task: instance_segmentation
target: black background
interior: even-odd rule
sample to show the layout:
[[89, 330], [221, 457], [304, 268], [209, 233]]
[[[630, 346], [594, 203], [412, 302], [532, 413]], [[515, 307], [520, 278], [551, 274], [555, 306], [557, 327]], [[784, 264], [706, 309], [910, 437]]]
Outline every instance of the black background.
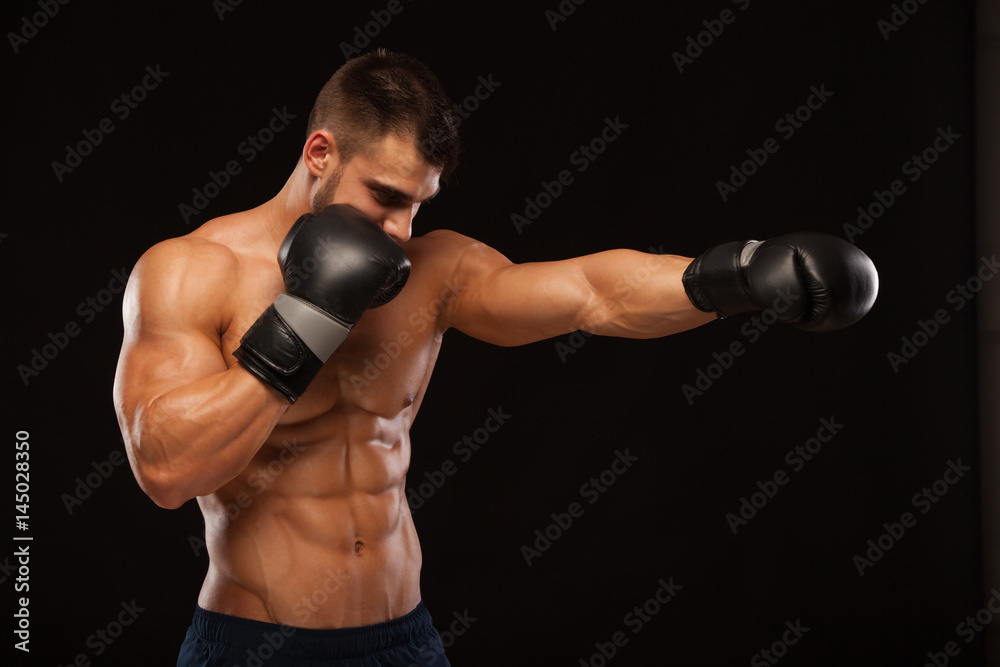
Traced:
[[[431, 65], [456, 101], [474, 94], [481, 75], [501, 84], [462, 123], [465, 157], [452, 183], [415, 220], [415, 234], [444, 226], [478, 238], [518, 261], [558, 259], [616, 247], [694, 255], [719, 242], [809, 229], [836, 235], [897, 178], [908, 190], [855, 241], [880, 269], [881, 293], [869, 317], [845, 331], [822, 335], [775, 327], [751, 344], [737, 318], [657, 341], [570, 337], [504, 350], [449, 332], [413, 437], [410, 489], [452, 458], [458, 469], [414, 514], [424, 554], [422, 594], [443, 634], [456, 613], [477, 619], [448, 648], [455, 665], [603, 665], [596, 646], [622, 630], [628, 639], [608, 664], [744, 665], [781, 638], [787, 621], [810, 628], [780, 664], [920, 665], [953, 640], [961, 651], [949, 664], [984, 664], [982, 637], [966, 643], [956, 625], [981, 608], [995, 585], [981, 577], [974, 302], [957, 311], [946, 295], [977, 270], [973, 221], [973, 13], [968, 2], [928, 2], [886, 40], [877, 23], [893, 13], [891, 2], [771, 3], [753, 0], [744, 11], [728, 0], [655, 4], [589, 0], [552, 28], [545, 13], [559, 4], [406, 2], [368, 45], [409, 52]], [[70, 664], [80, 653], [93, 664], [173, 665], [207, 565], [197, 504], [166, 512], [147, 500], [124, 464], [69, 510], [65, 501], [98, 465], [123, 451], [110, 396], [122, 331], [119, 294], [88, 322], [77, 305], [100, 294], [150, 246], [220, 214], [255, 206], [277, 193], [298, 157], [310, 106], [320, 86], [345, 59], [342, 49], [387, 3], [243, 3], [223, 13], [207, 0], [195, 3], [69, 2], [17, 51], [5, 46], [7, 192], [0, 250], [9, 295], [4, 341], [9, 389], [6, 435], [30, 431], [31, 517], [30, 544], [31, 665]], [[782, 147], [725, 202], [715, 184], [772, 136]], [[781, 468], [791, 478], [735, 536], [725, 518]], [[243, 170], [187, 225], [178, 208], [233, 158]], [[520, 234], [510, 218], [566, 168], [575, 180]], [[51, 166], [107, 116], [116, 128], [60, 182]], [[908, 510], [917, 522], [861, 577], [853, 560]], [[284, 107], [297, 118], [250, 163], [238, 151], [239, 144]], [[692, 405], [681, 392], [735, 340], [747, 349]], [[901, 166], [949, 127], [962, 137], [915, 183]], [[951, 317], [912, 359], [894, 370], [886, 358], [941, 308]], [[784, 454], [816, 434], [824, 417], [844, 426], [800, 472], [793, 472]], [[575, 501], [584, 513], [528, 566], [521, 550]], [[158, 65], [169, 74], [125, 120], [115, 116], [110, 104]], [[579, 489], [626, 449], [639, 460], [591, 505]], [[460, 463], [451, 446], [483, 426], [491, 407], [512, 415], [469, 461]], [[957, 460], [972, 468], [924, 515], [910, 501]], [[812, 85], [834, 93], [790, 139], [777, 133], [774, 122], [806, 102]], [[726, 8], [736, 19], [680, 73], [673, 58]], [[71, 321], [80, 332], [26, 384], [18, 369]], [[624, 616], [655, 595], [661, 578], [683, 587], [637, 634]], [[599, 135], [607, 117], [628, 126], [582, 173], [570, 155]], [[16, 542], [0, 548], [6, 615], [15, 611]], [[91, 639], [133, 601], [144, 610], [109, 646]], [[39, 5], [22, 0], [8, 4], [3, 31], [20, 31]], [[5, 499], [13, 496], [14, 450], [3, 464]]]

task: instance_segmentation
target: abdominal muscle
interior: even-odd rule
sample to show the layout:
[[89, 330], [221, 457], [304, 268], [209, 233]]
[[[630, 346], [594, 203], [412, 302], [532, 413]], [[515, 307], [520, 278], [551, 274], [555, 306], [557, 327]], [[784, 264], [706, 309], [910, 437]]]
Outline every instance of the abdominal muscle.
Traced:
[[405, 496], [405, 477], [410, 457], [409, 422], [402, 414], [391, 420], [356, 407], [335, 406], [327, 412], [307, 421], [277, 427], [242, 474], [215, 493], [198, 499], [205, 518], [210, 567], [198, 601], [202, 608], [245, 618], [305, 628], [342, 628], [373, 624], [402, 616], [419, 604], [420, 547]]

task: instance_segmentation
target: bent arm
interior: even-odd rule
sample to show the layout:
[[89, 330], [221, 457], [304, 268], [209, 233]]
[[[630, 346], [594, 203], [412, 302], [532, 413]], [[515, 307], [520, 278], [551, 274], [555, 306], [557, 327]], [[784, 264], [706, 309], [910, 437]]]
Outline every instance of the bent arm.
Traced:
[[115, 406], [131, 466], [143, 491], [160, 506], [174, 509], [195, 496], [210, 494], [239, 474], [249, 463], [289, 404], [238, 364], [228, 369], [221, 347], [221, 302], [229, 293], [223, 281], [232, 279], [233, 269], [215, 249], [168, 242], [151, 250], [137, 265], [130, 279], [123, 306], [125, 334], [116, 375], [114, 391]]
[[571, 332], [580, 329], [593, 334], [634, 338], [655, 338], [681, 332], [715, 319], [717, 315], [697, 310], [687, 297], [681, 278], [692, 258], [673, 255], [658, 255], [630, 250], [612, 250], [560, 261], [513, 264], [499, 253], [467, 238], [452, 278], [461, 289], [458, 295], [443, 312], [444, 326], [452, 326], [478, 339], [501, 345], [519, 345]]

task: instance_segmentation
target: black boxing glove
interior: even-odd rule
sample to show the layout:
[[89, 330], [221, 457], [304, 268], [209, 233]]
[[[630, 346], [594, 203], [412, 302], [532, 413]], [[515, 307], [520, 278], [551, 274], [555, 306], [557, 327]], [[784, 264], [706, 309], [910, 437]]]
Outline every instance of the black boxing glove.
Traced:
[[295, 222], [279, 249], [278, 258], [286, 289], [247, 331], [234, 355], [241, 364], [292, 403], [300, 396], [367, 309], [387, 303], [401, 291], [409, 276], [410, 262], [402, 248], [378, 226], [347, 205], [331, 205], [317, 215], [305, 214]]
[[833, 331], [850, 325], [861, 319], [872, 307], [878, 293], [878, 275], [873, 263], [865, 253], [847, 241], [830, 235], [812, 232], [800, 232], [779, 236], [769, 240], [733, 242], [712, 247], [693, 261], [682, 276], [686, 295], [699, 310], [717, 313], [721, 317], [768, 308], [773, 309], [778, 320], [810, 331]]

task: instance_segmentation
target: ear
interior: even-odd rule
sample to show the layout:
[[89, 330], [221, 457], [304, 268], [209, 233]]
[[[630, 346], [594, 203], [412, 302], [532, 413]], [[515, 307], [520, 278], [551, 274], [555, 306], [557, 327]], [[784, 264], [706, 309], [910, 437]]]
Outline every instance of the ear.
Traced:
[[339, 164], [339, 154], [333, 134], [326, 130], [315, 130], [307, 139], [304, 146], [302, 157], [306, 167], [313, 176], [321, 178], [328, 169], [336, 169]]

